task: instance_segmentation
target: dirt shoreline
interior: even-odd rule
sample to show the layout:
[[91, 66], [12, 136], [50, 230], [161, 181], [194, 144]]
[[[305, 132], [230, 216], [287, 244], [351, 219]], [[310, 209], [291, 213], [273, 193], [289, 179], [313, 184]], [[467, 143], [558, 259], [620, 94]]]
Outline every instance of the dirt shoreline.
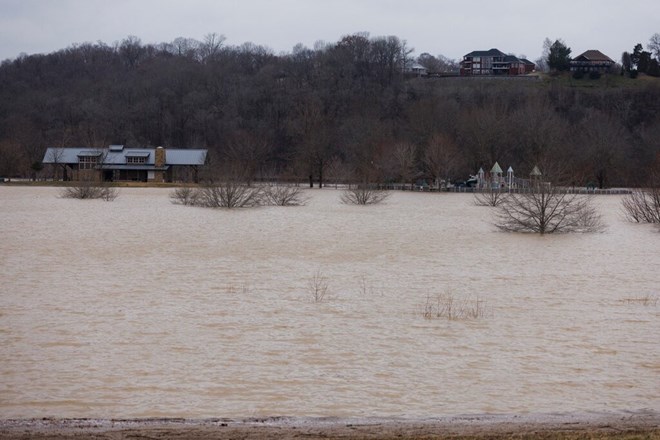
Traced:
[[164, 439], [262, 439], [329, 438], [333, 439], [436, 438], [468, 439], [491, 438], [595, 439], [660, 439], [660, 412], [653, 410], [640, 410], [605, 413], [513, 415], [472, 415], [417, 419], [381, 418], [320, 418], [278, 417], [239, 419], [220, 418], [214, 419], [187, 419], [165, 418], [135, 419], [0, 419], [0, 439], [112, 439], [135, 438]]

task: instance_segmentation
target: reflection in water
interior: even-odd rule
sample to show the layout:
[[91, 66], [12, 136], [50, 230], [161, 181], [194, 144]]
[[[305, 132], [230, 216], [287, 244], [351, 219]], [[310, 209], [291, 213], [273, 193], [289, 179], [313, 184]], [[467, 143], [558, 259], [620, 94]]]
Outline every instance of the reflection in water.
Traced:
[[[470, 195], [396, 193], [383, 205], [364, 207], [342, 205], [337, 190], [312, 190], [307, 207], [274, 207], [226, 211], [173, 206], [165, 189], [123, 189], [114, 203], [59, 199], [54, 188], [0, 187], [0, 417], [218, 417], [270, 415], [313, 416], [426, 416], [492, 412], [509, 413], [660, 408], [660, 305], [626, 300], [660, 293], [659, 236], [651, 227], [627, 224], [619, 217], [619, 196], [602, 196], [596, 200], [609, 227], [605, 233], [540, 237], [499, 233], [489, 224], [491, 209], [474, 206]], [[423, 319], [425, 301], [442, 294], [483, 300], [489, 313], [477, 320]], [[308, 282], [319, 269], [329, 284], [325, 302], [312, 302]]]

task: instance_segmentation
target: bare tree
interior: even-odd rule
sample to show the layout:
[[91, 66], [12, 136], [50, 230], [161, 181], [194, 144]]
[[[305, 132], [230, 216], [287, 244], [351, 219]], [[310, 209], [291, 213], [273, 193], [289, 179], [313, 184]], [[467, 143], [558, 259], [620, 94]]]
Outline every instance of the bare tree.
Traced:
[[313, 187], [314, 173], [318, 176], [319, 188], [323, 187], [324, 173], [330, 150], [331, 129], [330, 131], [331, 120], [325, 112], [322, 100], [316, 96], [312, 96], [299, 102], [296, 108], [297, 117], [292, 122], [289, 128], [294, 138], [298, 139], [297, 158], [308, 167], [308, 171], [310, 188]]
[[67, 164], [63, 162], [65, 152], [64, 148], [58, 147], [49, 149], [45, 159], [46, 163], [52, 163], [53, 171], [53, 180], [59, 180], [60, 176], [59, 175], [60, 169], [62, 172], [62, 180], [68, 180], [67, 169]]
[[489, 182], [484, 190], [480, 192], [476, 192], [474, 195], [474, 201], [475, 205], [480, 206], [487, 206], [496, 207], [500, 205], [504, 202], [507, 197], [509, 193], [505, 190], [498, 187], [494, 189]]
[[114, 201], [118, 196], [118, 189], [95, 179], [86, 178], [75, 182], [71, 185], [64, 188], [61, 193], [61, 197], [65, 198], [84, 199], [101, 199], [105, 201]]
[[0, 141], [0, 183], [2, 182], [2, 178], [14, 176], [18, 173], [20, 161], [20, 147], [17, 143], [1, 140]]
[[653, 188], [644, 190], [637, 190], [625, 196], [622, 201], [622, 205], [625, 217], [630, 221], [641, 223], [660, 223], [660, 188]]
[[[498, 206], [495, 219], [495, 224], [500, 230], [508, 232], [523, 232], [544, 234], [549, 233], [580, 232], [596, 232], [603, 229], [601, 217], [592, 204], [591, 196], [573, 194], [558, 184], [558, 180], [551, 182], [546, 174], [545, 176], [532, 176], [531, 182], [528, 188], [518, 193], [512, 193]], [[550, 174], [558, 178], [559, 174]]]
[[206, 62], [211, 59], [212, 59], [218, 55], [226, 38], [224, 35], [219, 35], [216, 33], [210, 33], [204, 36], [204, 41], [199, 45], [198, 52], [202, 61]]
[[188, 187], [181, 187], [175, 189], [170, 195], [171, 202], [175, 204], [179, 204], [189, 206], [199, 206], [199, 198], [200, 192], [198, 188]]
[[424, 52], [417, 58], [417, 62], [426, 68], [429, 72], [434, 73], [441, 73], [454, 72], [458, 70], [458, 63], [454, 60], [447, 57], [441, 54], [436, 57], [428, 53]]
[[322, 274], [320, 267], [309, 280], [308, 283], [308, 289], [311, 296], [312, 301], [316, 303], [322, 302], [325, 298], [327, 294], [329, 285], [327, 278]]
[[240, 132], [228, 143], [226, 153], [226, 159], [229, 161], [230, 171], [241, 169], [240, 175], [249, 186], [255, 179], [261, 170], [265, 163], [271, 150], [271, 146], [267, 139], [245, 132]]
[[263, 197], [264, 203], [277, 206], [298, 206], [305, 205], [308, 200], [303, 191], [299, 186], [279, 185], [269, 185], [263, 188]]
[[648, 44], [647, 45], [648, 50], [651, 51], [652, 55], [654, 56], [656, 60], [660, 62], [660, 33], [655, 33], [650, 39]]
[[194, 188], [177, 188], [170, 196], [172, 203], [193, 206], [212, 208], [236, 208], [253, 207], [262, 205], [264, 201], [261, 187], [250, 186], [246, 184], [243, 171], [238, 167], [228, 165], [224, 170], [216, 170], [214, 175], [209, 176], [207, 180], [203, 186]]
[[394, 162], [395, 160], [396, 172], [400, 179], [401, 183], [409, 183], [413, 184], [416, 173], [416, 165], [417, 149], [412, 143], [402, 142], [404, 143], [399, 143], [394, 147], [393, 156]]
[[386, 191], [378, 189], [377, 187], [367, 184], [358, 184], [360, 185], [351, 186], [342, 193], [341, 200], [343, 204], [365, 205], [376, 204], [380, 203], [389, 197], [390, 193]]
[[344, 162], [337, 156], [332, 156], [328, 162], [327, 166], [326, 177], [326, 181], [333, 184], [337, 188], [339, 183], [343, 183], [350, 180], [350, 179], [355, 173], [351, 166]]
[[[658, 171], [654, 172], [650, 178], [650, 182], [647, 188], [636, 190], [625, 196], [622, 201], [622, 206], [625, 217], [630, 221], [641, 223], [651, 223], [660, 224], [660, 166], [658, 167]], [[657, 163], [660, 165], [660, 155], [659, 154]]]
[[448, 136], [441, 133], [437, 133], [430, 138], [424, 152], [422, 160], [425, 169], [439, 185], [441, 180], [445, 180], [445, 185], [447, 185], [452, 174], [458, 166], [460, 161], [460, 153], [454, 141]]
[[257, 187], [251, 187], [243, 183], [232, 180], [227, 180], [217, 184], [210, 184], [199, 189], [198, 202], [200, 206], [212, 208], [239, 208], [259, 206], [261, 203], [261, 189]]

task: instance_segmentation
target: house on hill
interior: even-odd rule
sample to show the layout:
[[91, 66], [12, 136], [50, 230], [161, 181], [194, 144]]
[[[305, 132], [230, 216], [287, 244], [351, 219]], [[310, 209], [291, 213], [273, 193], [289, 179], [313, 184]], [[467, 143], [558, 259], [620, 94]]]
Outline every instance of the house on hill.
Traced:
[[43, 164], [52, 165], [54, 172], [54, 177], [66, 180], [125, 181], [158, 182], [180, 181], [197, 182], [199, 169], [206, 163], [207, 149], [166, 149], [162, 147], [154, 148], [126, 148], [122, 145], [111, 145], [105, 148], [67, 148], [49, 147], [44, 155]]
[[427, 68], [420, 64], [415, 62], [410, 63], [406, 63], [404, 70], [404, 73], [409, 76], [426, 77], [429, 73]]
[[535, 71], [536, 67], [535, 63], [525, 58], [522, 58], [520, 59], [524, 65], [525, 73], [531, 73]]
[[611, 58], [597, 50], [587, 50], [570, 61], [570, 70], [573, 72], [579, 71], [584, 72], [595, 72], [604, 73], [609, 71], [615, 63]]
[[497, 75], [508, 75], [508, 76], [524, 74], [534, 70], [534, 64], [527, 60], [522, 60], [515, 56], [506, 54], [494, 48], [486, 51], [474, 51], [465, 55], [460, 63], [460, 76]]

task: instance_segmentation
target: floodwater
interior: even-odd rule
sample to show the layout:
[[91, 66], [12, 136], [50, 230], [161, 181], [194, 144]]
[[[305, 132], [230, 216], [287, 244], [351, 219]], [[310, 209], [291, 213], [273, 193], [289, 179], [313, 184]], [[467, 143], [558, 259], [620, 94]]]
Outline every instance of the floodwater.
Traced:
[[[390, 416], [414, 418], [461, 414], [636, 410], [660, 408], [660, 235], [652, 226], [627, 223], [621, 218], [619, 196], [600, 196], [595, 200], [609, 228], [603, 233], [541, 236], [497, 232], [490, 222], [491, 208], [473, 206], [471, 194], [394, 193], [384, 204], [366, 207], [341, 205], [336, 189], [312, 190], [307, 206], [217, 210], [171, 205], [169, 189], [125, 188], [114, 202], [61, 199], [56, 188], [0, 187], [0, 417], [117, 417]], [[451, 295], [459, 305], [478, 300], [484, 312], [475, 319], [424, 318], [424, 309], [440, 295]], [[324, 301], [313, 301], [309, 283], [317, 273], [328, 283]]]

